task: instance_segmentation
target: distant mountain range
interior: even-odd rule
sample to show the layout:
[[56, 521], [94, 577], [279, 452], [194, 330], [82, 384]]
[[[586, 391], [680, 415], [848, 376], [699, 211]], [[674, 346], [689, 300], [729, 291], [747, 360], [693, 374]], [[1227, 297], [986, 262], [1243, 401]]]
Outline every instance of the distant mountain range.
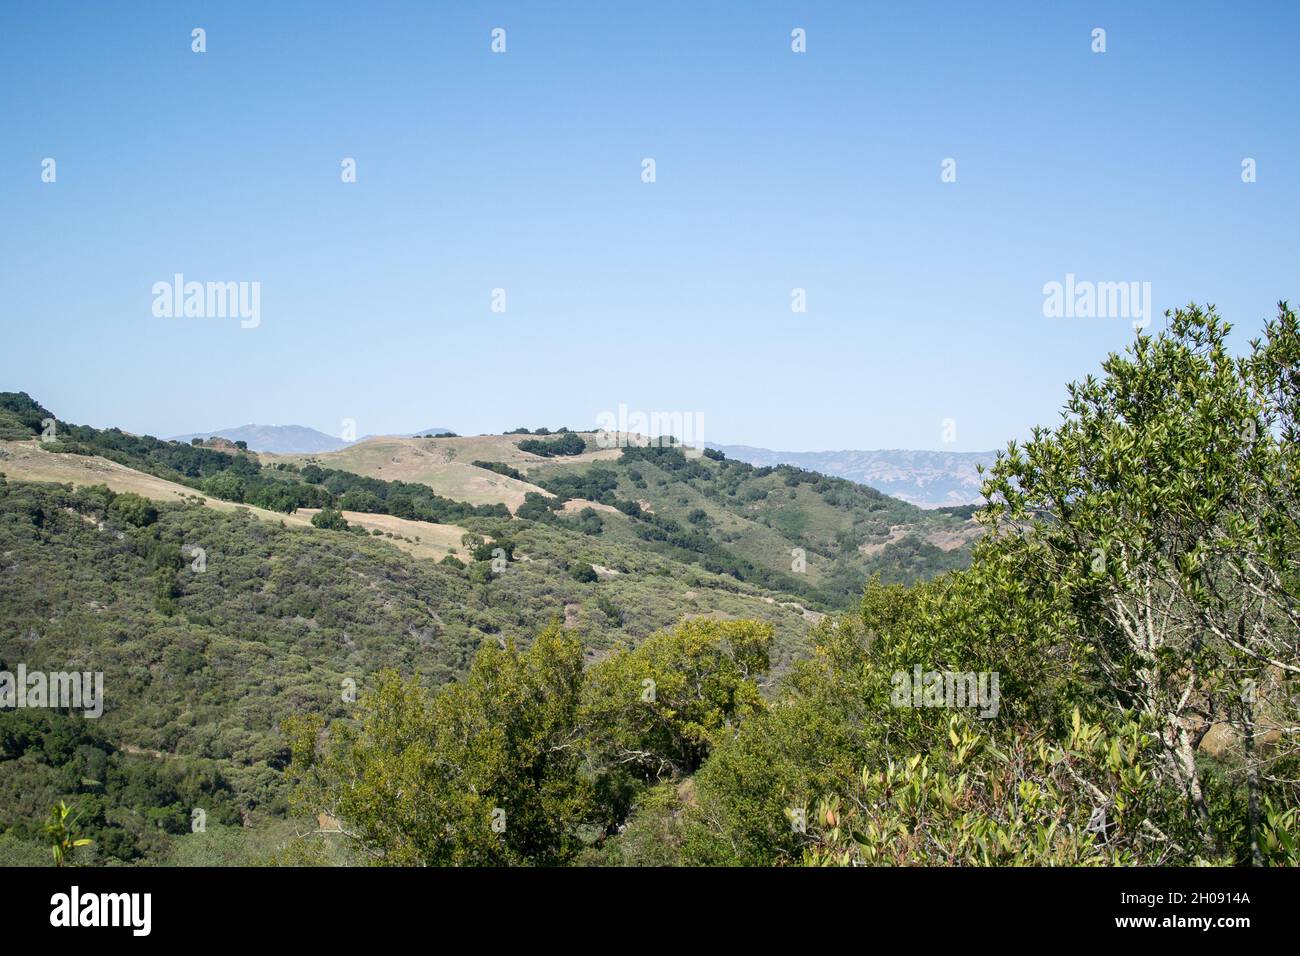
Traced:
[[989, 466], [995, 459], [995, 452], [949, 452], [902, 450], [850, 450], [807, 452], [785, 452], [740, 445], [709, 445], [731, 457], [759, 466], [787, 464], [860, 483], [921, 507], [930, 508], [981, 503], [981, 479], [976, 469], [978, 465]]
[[[195, 438], [204, 439], [219, 437], [234, 441], [244, 441], [251, 451], [285, 454], [309, 454], [335, 451], [346, 447], [351, 443], [309, 427], [297, 425], [265, 425], [249, 424], [240, 426], [174, 436], [170, 440], [188, 442]], [[444, 427], [433, 427], [397, 437], [412, 437], [452, 431]], [[367, 435], [363, 439], [377, 436]]]
[[335, 437], [305, 426], [293, 425], [265, 425], [249, 424], [240, 426], [174, 436], [171, 440], [188, 442], [195, 438], [204, 439], [219, 437], [234, 441], [245, 441], [250, 450], [288, 454], [303, 454], [333, 451], [346, 447], [349, 443]]

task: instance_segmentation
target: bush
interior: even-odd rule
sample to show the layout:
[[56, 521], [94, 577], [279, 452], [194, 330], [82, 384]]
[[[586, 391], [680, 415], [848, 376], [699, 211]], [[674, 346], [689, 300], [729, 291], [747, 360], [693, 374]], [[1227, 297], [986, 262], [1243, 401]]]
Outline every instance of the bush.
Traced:
[[340, 511], [329, 508], [324, 508], [312, 517], [311, 522], [313, 526], [328, 530], [341, 530], [345, 531], [350, 529], [349, 524]]
[[136, 527], [143, 527], [154, 523], [158, 517], [157, 508], [147, 499], [137, 494], [128, 492], [117, 496], [109, 506], [109, 514], [118, 521]]
[[532, 439], [521, 441], [516, 445], [520, 450], [544, 457], [563, 456], [574, 456], [579, 455], [586, 451], [587, 446], [585, 440], [575, 433], [566, 432], [561, 437], [546, 441]]

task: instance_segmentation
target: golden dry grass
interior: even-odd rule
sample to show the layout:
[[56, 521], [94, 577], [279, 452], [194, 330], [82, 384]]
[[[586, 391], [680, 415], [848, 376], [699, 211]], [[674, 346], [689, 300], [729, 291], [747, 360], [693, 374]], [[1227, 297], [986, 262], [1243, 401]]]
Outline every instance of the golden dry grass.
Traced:
[[[343, 511], [343, 516], [351, 524], [359, 525], [368, 531], [377, 530], [399, 536], [393, 543], [418, 557], [438, 559], [457, 551], [463, 560], [468, 552], [460, 540], [467, 530], [459, 526], [411, 520], [388, 515]], [[308, 521], [319, 509], [299, 509], [298, 514], [306, 516]]]
[[[301, 509], [290, 515], [204, 496], [189, 487], [146, 474], [100, 457], [53, 453], [43, 450], [37, 441], [14, 442], [4, 441], [0, 443], [0, 471], [13, 480], [66, 483], [79, 487], [102, 484], [119, 493], [132, 492], [156, 501], [173, 502], [202, 498], [206, 506], [221, 511], [245, 510], [262, 520], [280, 522], [290, 526], [308, 527], [315, 509]], [[347, 520], [369, 530], [376, 530], [401, 536], [395, 539], [383, 538], [418, 557], [440, 559], [454, 550], [465, 551], [459, 540], [466, 530], [458, 526], [401, 519], [394, 516], [343, 512]]]
[[514, 513], [529, 491], [551, 498], [550, 493], [532, 483], [497, 474], [471, 464], [476, 460], [502, 462], [525, 473], [532, 469], [542, 470], [553, 464], [568, 464], [617, 458], [621, 453], [619, 448], [596, 449], [594, 435], [584, 435], [592, 449], [579, 456], [551, 459], [520, 451], [516, 446], [519, 441], [531, 437], [518, 435], [500, 436], [486, 435], [435, 439], [388, 437], [371, 438], [335, 452], [300, 455], [260, 454], [263, 464], [287, 462], [300, 466], [311, 463], [380, 479], [426, 484], [438, 495], [475, 505], [503, 503]]

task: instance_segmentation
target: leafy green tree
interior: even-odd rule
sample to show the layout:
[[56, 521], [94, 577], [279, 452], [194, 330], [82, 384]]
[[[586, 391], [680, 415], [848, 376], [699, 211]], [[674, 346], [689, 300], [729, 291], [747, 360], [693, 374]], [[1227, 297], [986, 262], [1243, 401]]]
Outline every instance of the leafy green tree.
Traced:
[[311, 521], [312, 525], [318, 528], [329, 530], [349, 530], [349, 524], [340, 511], [330, 508], [324, 508], [312, 516]]
[[518, 519], [535, 520], [545, 520], [553, 518], [555, 511], [563, 507], [563, 501], [557, 498], [551, 498], [531, 491], [525, 493], [524, 501], [516, 508], [515, 515]]
[[120, 522], [135, 527], [144, 527], [154, 523], [158, 517], [158, 510], [151, 501], [135, 493], [128, 492], [115, 496], [108, 508], [110, 516]]
[[1061, 743], [1046, 741], [1042, 736], [1016, 737], [999, 747], [970, 719], [953, 714], [947, 718], [948, 745], [887, 762], [882, 767], [865, 769], [846, 795], [822, 799], [803, 821], [809, 838], [803, 861], [811, 865], [1133, 865], [1151, 860], [1148, 849], [1152, 838], [1172, 852], [1168, 838], [1151, 824], [1151, 816], [1163, 797], [1144, 768], [1144, 753], [1154, 744], [1138, 725], [1130, 723], [1114, 736], [1081, 720], [1076, 710], [1070, 731]]
[[[567, 431], [558, 438], [547, 440], [525, 439], [516, 444], [520, 450], [544, 457], [563, 456], [576, 456], [585, 452], [587, 447], [585, 440], [575, 433]], [[543, 429], [539, 429], [534, 434], [550, 434]]]
[[[1110, 863], [1295, 862], [1296, 761], [1286, 728], [1298, 725], [1286, 676], [1296, 662], [1291, 615], [1295, 544], [1293, 468], [1295, 318], [1285, 307], [1247, 358], [1234, 361], [1223, 346], [1226, 329], [1211, 313], [1187, 310], [1158, 339], [1141, 336], [1128, 358], [1109, 358], [1105, 377], [1073, 387], [1064, 425], [1008, 452], [985, 487], [992, 504], [982, 515], [996, 533], [979, 543], [969, 570], [909, 588], [872, 585], [864, 595], [860, 620], [819, 629], [817, 650], [781, 683], [775, 704], [721, 743], [697, 773], [681, 853], [691, 862]], [[888, 681], [918, 665], [926, 671], [1000, 671], [1002, 706], [995, 718], [979, 725], [945, 710], [893, 705]], [[1207, 763], [1196, 746], [1212, 725], [1237, 727], [1236, 745], [1221, 762]], [[1252, 741], [1250, 720], [1270, 730], [1271, 742]]]
[[380, 675], [375, 689], [362, 700], [356, 725], [337, 721], [323, 741], [320, 718], [301, 718], [286, 725], [294, 753], [290, 773], [298, 780], [297, 798], [302, 806], [332, 815], [373, 860], [388, 864], [556, 864], [570, 859], [581, 847], [580, 831], [595, 815], [592, 781], [584, 769], [577, 718], [582, 681], [582, 647], [576, 638], [555, 625], [541, 634], [526, 652], [487, 643], [479, 652], [465, 681], [444, 687], [430, 700], [416, 679], [404, 682], [393, 671]]
[[243, 502], [247, 486], [247, 482], [244, 478], [230, 471], [221, 471], [206, 479], [202, 485], [203, 491], [207, 494], [220, 499], [237, 502]]
[[[1111, 355], [1102, 366], [1106, 375], [1071, 385], [1063, 424], [1053, 430], [1038, 429], [1024, 446], [1011, 445], [984, 488], [991, 503], [983, 514], [996, 535], [1018, 540], [1039, 573], [1069, 591], [1109, 707], [1135, 710], [1155, 726], [1161, 753], [1152, 770], [1182, 792], [1201, 852], [1211, 857], [1230, 851], [1232, 821], [1214, 819], [1196, 748], [1213, 726], [1222, 722], [1234, 728], [1245, 764], [1252, 858], [1260, 863], [1261, 790], [1269, 763], [1287, 762], [1296, 749], [1300, 713], [1286, 679], [1300, 674], [1300, 597], [1294, 557], [1300, 540], [1296, 520], [1296, 359], [1300, 352], [1296, 315], [1284, 303], [1247, 358], [1236, 359], [1227, 348], [1228, 325], [1210, 309], [1191, 306], [1172, 315], [1169, 330], [1155, 337], [1140, 335], [1125, 356]], [[1258, 743], [1265, 727], [1287, 740], [1267, 757]], [[1295, 776], [1281, 783], [1293, 803], [1298, 793]]]
[[583, 722], [599, 765], [623, 769], [646, 781], [682, 776], [696, 771], [718, 740], [764, 709], [758, 681], [769, 668], [772, 627], [753, 621], [692, 620], [650, 637], [634, 649], [612, 654], [591, 669], [584, 695]]
[[604, 522], [599, 513], [594, 508], [585, 507], [578, 513], [576, 526], [582, 533], [595, 536], [604, 532]]

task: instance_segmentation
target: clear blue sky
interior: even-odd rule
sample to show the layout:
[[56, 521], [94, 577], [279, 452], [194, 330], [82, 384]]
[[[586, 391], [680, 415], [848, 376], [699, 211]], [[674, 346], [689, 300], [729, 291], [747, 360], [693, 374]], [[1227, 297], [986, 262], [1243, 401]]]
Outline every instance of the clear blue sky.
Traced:
[[[0, 389], [25, 389], [66, 420], [166, 435], [246, 423], [306, 424], [335, 434], [346, 417], [364, 434], [445, 425], [467, 433], [536, 425], [590, 427], [605, 409], [701, 412], [708, 440], [783, 448], [994, 448], [1056, 419], [1066, 385], [1132, 338], [1127, 320], [1044, 318], [1042, 285], [1073, 272], [1082, 279], [1151, 281], [1156, 312], [1191, 300], [1216, 303], [1246, 340], [1283, 298], [1300, 301], [1299, 3], [765, 3], [152, 3], [51, 1], [0, 6]], [[241, 330], [236, 320], [154, 318], [151, 286], [179, 272], [199, 281], [260, 281], [261, 327]], [[491, 28], [506, 28], [508, 53], [490, 53]], [[340, 182], [342, 158], [357, 158], [358, 183]], [[790, 52], [791, 28], [806, 28], [808, 53]], [[807, 289], [808, 312], [791, 313], [791, 288]], [[207, 53], [190, 52], [192, 28], [207, 29]], [[1107, 29], [1107, 53], [1090, 52], [1092, 28]], [[641, 158], [657, 160], [657, 183], [641, 183]], [[957, 159], [958, 182], [940, 183], [943, 158]], [[494, 287], [507, 289], [507, 313], [489, 311]], [[958, 442], [941, 443], [941, 419], [956, 419]], [[43, 158], [57, 159], [57, 183], [41, 183]], [[1241, 182], [1242, 158], [1257, 160], [1258, 182]]]

